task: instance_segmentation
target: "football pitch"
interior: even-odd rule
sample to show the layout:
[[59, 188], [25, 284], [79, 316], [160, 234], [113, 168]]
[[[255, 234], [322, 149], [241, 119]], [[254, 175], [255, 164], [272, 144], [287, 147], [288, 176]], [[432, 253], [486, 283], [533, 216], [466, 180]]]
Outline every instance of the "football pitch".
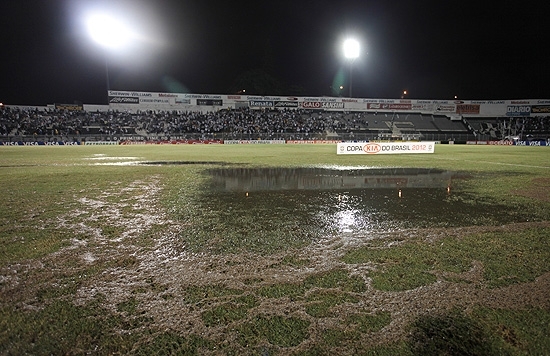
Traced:
[[0, 354], [98, 354], [317, 355], [336, 354], [393, 355], [444, 354], [501, 355], [544, 354], [550, 350], [550, 148], [542, 147], [437, 145], [434, 154], [384, 155], [337, 155], [336, 144], [297, 145], [175, 145], [0, 147], [0, 305]]

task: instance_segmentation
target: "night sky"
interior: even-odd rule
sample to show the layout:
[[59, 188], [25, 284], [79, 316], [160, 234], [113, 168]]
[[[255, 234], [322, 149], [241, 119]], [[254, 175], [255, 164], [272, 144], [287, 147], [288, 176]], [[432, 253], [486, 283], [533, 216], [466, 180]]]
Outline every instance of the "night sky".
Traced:
[[[291, 1], [135, 0], [86, 1], [82, 0], [1, 0], [0, 5], [0, 103], [16, 105], [43, 105], [57, 103], [106, 104], [107, 76], [111, 90], [229, 94], [242, 90], [250, 78], [274, 78], [279, 85], [273, 94], [311, 96], [348, 95], [349, 64], [343, 56], [342, 44], [345, 37], [352, 36], [361, 42], [361, 56], [352, 64], [353, 96], [364, 98], [399, 98], [405, 89], [410, 99], [451, 99], [456, 95], [463, 100], [524, 99], [550, 98], [550, 3], [530, 1], [395, 1], [387, 0]], [[130, 46], [119, 51], [107, 51], [92, 40], [84, 25], [85, 14], [100, 8], [125, 19], [139, 35]], [[335, 88], [345, 85], [342, 94]]]

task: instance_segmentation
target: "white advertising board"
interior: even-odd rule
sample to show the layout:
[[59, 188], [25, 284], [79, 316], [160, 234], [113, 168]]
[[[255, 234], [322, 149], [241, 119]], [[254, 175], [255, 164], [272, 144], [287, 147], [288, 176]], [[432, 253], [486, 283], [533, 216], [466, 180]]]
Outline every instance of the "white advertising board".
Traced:
[[434, 153], [435, 147], [435, 142], [362, 142], [343, 142], [337, 144], [337, 154], [409, 154], [430, 153]]
[[229, 109], [247, 107], [258, 109], [301, 109], [325, 111], [341, 111], [348, 110], [365, 112], [398, 113], [418, 113], [456, 117], [457, 121], [462, 117], [507, 116], [523, 116], [527, 117], [538, 116], [547, 116], [550, 112], [550, 99], [532, 99], [488, 101], [468, 100], [427, 100], [393, 99], [347, 98], [337, 97], [306, 97], [284, 96], [258, 96], [235, 94], [231, 95], [213, 94], [171, 93], [108, 90], [109, 107], [131, 111], [155, 109], [197, 111], [216, 111], [220, 109]]

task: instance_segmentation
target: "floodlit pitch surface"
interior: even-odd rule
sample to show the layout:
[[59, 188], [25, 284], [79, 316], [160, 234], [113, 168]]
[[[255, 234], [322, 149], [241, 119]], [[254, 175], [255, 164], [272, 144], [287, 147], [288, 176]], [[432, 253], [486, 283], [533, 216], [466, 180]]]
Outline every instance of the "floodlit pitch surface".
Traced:
[[[181, 145], [164, 146], [0, 147], [0, 354], [178, 354], [369, 354], [391, 355], [430, 354], [543, 354], [550, 349], [550, 151], [547, 147], [437, 146], [434, 155], [336, 156], [336, 145], [276, 145], [268, 146]], [[393, 168], [416, 168], [458, 172], [460, 176], [436, 202], [422, 201], [422, 206], [441, 204], [441, 219], [434, 218], [434, 209], [415, 208], [410, 196], [425, 199], [405, 187], [369, 191], [336, 189], [270, 191], [257, 186], [250, 193], [213, 191], [210, 170], [286, 167], [285, 175], [302, 166], [345, 170]], [[384, 225], [383, 216], [408, 216], [419, 226]], [[347, 229], [360, 214], [364, 221], [370, 205], [376, 220]], [[461, 219], [447, 219], [454, 206], [460, 206]], [[400, 184], [404, 179], [375, 177], [380, 181]]]

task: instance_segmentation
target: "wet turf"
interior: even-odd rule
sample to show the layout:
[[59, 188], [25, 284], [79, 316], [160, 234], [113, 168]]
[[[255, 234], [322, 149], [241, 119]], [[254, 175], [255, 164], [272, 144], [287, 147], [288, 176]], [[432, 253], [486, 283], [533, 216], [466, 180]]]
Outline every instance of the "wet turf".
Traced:
[[213, 251], [236, 252], [242, 250], [270, 253], [282, 248], [301, 247], [319, 239], [325, 239], [337, 235], [359, 236], [368, 239], [371, 234], [397, 231], [402, 229], [492, 225], [528, 221], [529, 213], [512, 209], [487, 197], [481, 197], [460, 190], [461, 180], [474, 178], [461, 173], [432, 169], [286, 168], [212, 168], [203, 172], [207, 176], [201, 193], [193, 197], [195, 207], [191, 221], [203, 221], [181, 232], [186, 244], [198, 250], [206, 248]]
[[[549, 349], [549, 213], [547, 152], [528, 148], [438, 146], [435, 155], [416, 157], [339, 157], [330, 146], [285, 147], [80, 147], [68, 150], [19, 148], [2, 150], [2, 194], [6, 199], [0, 210], [0, 354], [274, 354], [288, 355], [351, 354], [408, 355], [432, 350], [444, 352], [463, 340], [485, 353], [542, 354]], [[128, 166], [128, 158], [137, 158]], [[390, 166], [431, 168], [396, 168]]]

